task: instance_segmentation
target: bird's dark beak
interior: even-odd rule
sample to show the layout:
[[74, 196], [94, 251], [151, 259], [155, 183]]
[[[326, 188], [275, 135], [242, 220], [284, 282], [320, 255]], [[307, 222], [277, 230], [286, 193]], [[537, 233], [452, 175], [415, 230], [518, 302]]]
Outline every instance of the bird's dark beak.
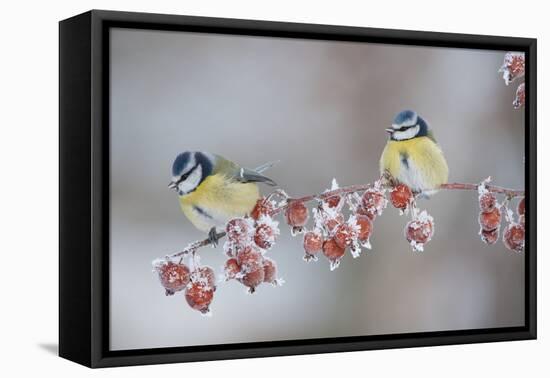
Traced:
[[168, 185], [168, 188], [171, 189], [175, 189], [177, 186], [178, 185], [174, 182], [170, 182]]
[[386, 128], [385, 131], [391, 135], [395, 130], [392, 128]]

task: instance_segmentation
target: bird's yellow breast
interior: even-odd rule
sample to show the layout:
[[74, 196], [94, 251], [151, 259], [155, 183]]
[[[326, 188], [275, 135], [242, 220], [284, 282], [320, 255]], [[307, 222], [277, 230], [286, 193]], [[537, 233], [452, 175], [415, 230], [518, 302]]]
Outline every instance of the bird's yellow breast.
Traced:
[[258, 186], [254, 183], [241, 183], [227, 178], [223, 175], [217, 174], [208, 177], [192, 192], [186, 195], [180, 197], [180, 205], [182, 210], [189, 220], [199, 229], [207, 232], [211, 227], [224, 225], [231, 218], [247, 215], [252, 210], [259, 196], [259, 191]]
[[382, 154], [380, 162], [380, 170], [382, 174], [386, 170], [396, 179], [406, 184], [414, 190], [421, 191], [435, 189], [440, 185], [447, 182], [448, 178], [448, 167], [444, 156], [440, 148], [433, 140], [428, 137], [417, 137], [408, 140], [398, 141], [389, 140]]

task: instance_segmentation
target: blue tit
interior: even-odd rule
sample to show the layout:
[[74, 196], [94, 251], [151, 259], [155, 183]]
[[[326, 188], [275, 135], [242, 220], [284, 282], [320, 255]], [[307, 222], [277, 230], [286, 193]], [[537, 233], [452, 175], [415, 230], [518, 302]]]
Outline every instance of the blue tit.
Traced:
[[275, 163], [267, 163], [255, 169], [242, 168], [233, 162], [218, 155], [205, 152], [195, 152], [187, 151], [178, 155], [172, 164], [172, 180], [169, 184], [169, 188], [175, 189], [178, 195], [181, 209], [186, 216], [197, 229], [204, 231], [209, 231], [209, 236], [215, 245], [216, 227], [223, 227], [230, 219], [243, 216], [250, 213], [254, 207], [260, 195], [257, 183], [262, 182], [272, 186], [276, 185], [274, 181], [260, 174]]
[[389, 138], [380, 159], [380, 174], [388, 173], [396, 180], [410, 187], [414, 192], [423, 194], [426, 198], [436, 192], [439, 186], [447, 182], [448, 178], [448, 168], [446, 160], [441, 149], [437, 143], [426, 121], [414, 111], [404, 110], [395, 117], [391, 128], [385, 129], [389, 134]]

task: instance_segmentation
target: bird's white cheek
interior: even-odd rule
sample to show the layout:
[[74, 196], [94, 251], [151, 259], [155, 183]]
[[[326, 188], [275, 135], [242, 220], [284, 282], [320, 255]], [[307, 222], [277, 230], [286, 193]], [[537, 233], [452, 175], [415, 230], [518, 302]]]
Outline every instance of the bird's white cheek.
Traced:
[[202, 176], [202, 168], [200, 165], [194, 169], [192, 173], [187, 177], [187, 179], [182, 182], [178, 185], [178, 195], [184, 195], [189, 193], [196, 189], [196, 188], [200, 183]]
[[419, 127], [418, 125], [416, 126], [408, 129], [404, 131], [395, 131], [392, 136], [396, 140], [405, 140], [410, 139], [416, 136], [419, 131]]

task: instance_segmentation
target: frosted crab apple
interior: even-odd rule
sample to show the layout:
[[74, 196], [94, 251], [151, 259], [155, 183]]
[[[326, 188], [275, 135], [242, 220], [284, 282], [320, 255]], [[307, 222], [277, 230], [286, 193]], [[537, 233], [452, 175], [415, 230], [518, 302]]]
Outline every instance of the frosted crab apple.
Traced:
[[252, 227], [250, 223], [246, 219], [242, 218], [236, 218], [229, 221], [226, 226], [227, 240], [234, 244], [241, 246], [246, 245], [249, 241]]
[[274, 206], [273, 202], [269, 200], [264, 197], [263, 197], [259, 199], [258, 198], [257, 202], [250, 215], [255, 221], [259, 220], [261, 216], [268, 216], [274, 210]]
[[290, 201], [286, 210], [286, 217], [288, 225], [292, 227], [292, 232], [297, 233], [301, 232], [303, 228], [306, 224], [309, 217], [308, 210], [306, 206], [303, 201]]
[[231, 258], [226, 261], [226, 262], [224, 266], [224, 272], [226, 281], [227, 280], [235, 279], [237, 275], [241, 270], [241, 268], [236, 258]]
[[191, 282], [200, 283], [210, 288], [215, 291], [216, 289], [216, 282], [214, 270], [210, 267], [206, 266], [202, 266], [193, 271], [190, 276]]
[[367, 216], [358, 214], [360, 215], [356, 215], [356, 222], [359, 227], [358, 236], [357, 236], [360, 242], [363, 243], [368, 243], [370, 236], [372, 232], [372, 223], [371, 219]]
[[367, 189], [364, 193], [362, 197], [362, 206], [365, 211], [373, 217], [377, 215], [381, 215], [383, 210], [387, 205], [387, 201], [385, 197], [384, 190], [378, 186], [374, 186], [374, 187]]
[[239, 282], [240, 282], [244, 285], [249, 288], [249, 293], [254, 293], [257, 287], [263, 282], [265, 277], [265, 273], [263, 265], [255, 269], [248, 271], [238, 278]]
[[190, 280], [190, 269], [184, 264], [161, 260], [156, 262], [154, 265], [162, 285], [166, 290], [166, 295], [172, 295], [176, 292], [184, 289]]
[[391, 190], [390, 195], [390, 200], [392, 204], [395, 208], [399, 209], [403, 212], [407, 211], [413, 200], [413, 194], [411, 190], [407, 185], [403, 184], [398, 184]]
[[524, 251], [525, 243], [525, 231], [524, 227], [520, 224], [515, 224], [513, 223], [508, 225], [503, 234], [503, 241], [505, 246], [510, 250], [518, 253]]
[[276, 238], [280, 233], [278, 226], [278, 223], [268, 216], [264, 215], [259, 218], [254, 234], [254, 241], [257, 246], [265, 250], [270, 249], [274, 245]]
[[305, 252], [304, 260], [309, 261], [316, 258], [316, 254], [322, 251], [323, 247], [323, 236], [321, 232], [313, 231], [309, 231], [304, 234], [303, 245]]
[[209, 286], [199, 282], [195, 282], [188, 285], [185, 292], [185, 296], [186, 300], [190, 307], [204, 314], [209, 314], [210, 310], [210, 305], [212, 301], [214, 296], [214, 292]]
[[496, 207], [491, 210], [486, 212], [481, 212], [479, 215], [479, 223], [482, 229], [486, 231], [497, 229], [500, 225], [501, 217], [501, 213], [499, 208]]
[[482, 212], [489, 212], [493, 211], [493, 210], [497, 204], [497, 200], [495, 195], [490, 192], [486, 191], [482, 193], [481, 193], [479, 197], [479, 205]]
[[357, 236], [357, 230], [351, 225], [347, 223], [343, 223], [336, 227], [334, 234], [334, 240], [338, 245], [339, 247], [344, 248], [348, 247], [352, 245], [353, 241]]
[[499, 228], [497, 228], [489, 231], [481, 229], [480, 232], [481, 238], [483, 242], [490, 245], [494, 244], [498, 241], [499, 235]]
[[339, 246], [337, 242], [333, 239], [328, 239], [323, 244], [323, 254], [329, 259], [330, 263], [330, 269], [331, 271], [335, 269], [339, 266], [341, 258], [345, 255], [345, 249]]
[[277, 266], [274, 260], [273, 260], [269, 258], [264, 258], [263, 264], [264, 276], [264, 282], [269, 283], [275, 285], [277, 285]]
[[414, 251], [420, 251], [420, 252], [424, 250], [424, 245], [430, 241], [433, 235], [434, 230], [433, 219], [426, 211], [422, 211], [421, 213], [407, 224], [405, 228], [405, 235], [413, 250]]
[[525, 54], [522, 52], [507, 52], [504, 57], [504, 61], [499, 71], [503, 73], [503, 78], [507, 86], [513, 81], [518, 78], [524, 76], [525, 72]]

